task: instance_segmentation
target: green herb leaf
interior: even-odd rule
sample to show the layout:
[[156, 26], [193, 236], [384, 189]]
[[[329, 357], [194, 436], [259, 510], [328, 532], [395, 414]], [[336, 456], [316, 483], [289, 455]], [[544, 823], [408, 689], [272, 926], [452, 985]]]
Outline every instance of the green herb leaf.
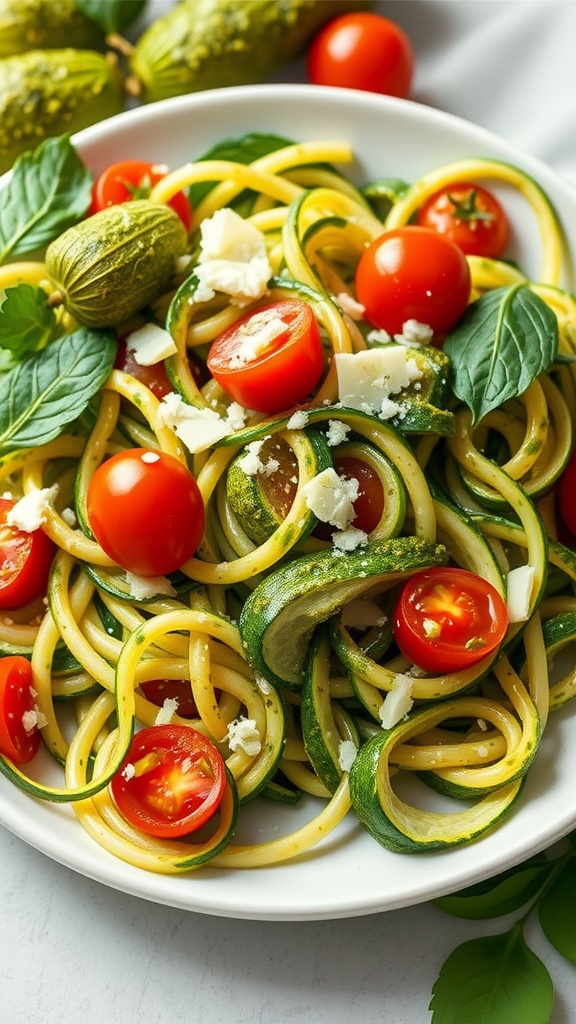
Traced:
[[6, 288], [5, 300], [0, 308], [0, 348], [8, 350], [12, 353], [12, 360], [14, 364], [38, 350], [43, 348], [56, 337], [59, 329], [58, 322], [55, 312], [48, 304], [45, 291], [39, 287], [23, 282], [14, 287]]
[[41, 248], [71, 225], [78, 222], [86, 212], [91, 202], [92, 174], [85, 168], [66, 134], [45, 139], [34, 151], [21, 154], [15, 162], [7, 186], [0, 191], [0, 263], [8, 258]]
[[432, 1024], [547, 1024], [553, 1007], [554, 993], [551, 978], [545, 966], [526, 944], [520, 927], [516, 926], [508, 933], [471, 940], [456, 948], [446, 961], [434, 986], [430, 1008], [433, 1012]]
[[117, 347], [116, 337], [114, 333], [87, 329], [80, 329], [32, 356], [0, 378], [0, 456], [19, 448], [39, 446], [55, 438], [84, 411], [92, 396], [100, 389], [112, 369]]
[[434, 901], [435, 906], [453, 916], [474, 920], [483, 920], [510, 913], [522, 906], [535, 895], [551, 868], [551, 864], [543, 857], [537, 857], [521, 866], [502, 873], [486, 881]]
[[84, 15], [102, 28], [105, 33], [123, 32], [134, 23], [146, 7], [147, 0], [75, 0], [75, 5]]
[[[240, 163], [247, 165], [258, 159], [293, 143], [293, 140], [271, 134], [261, 133], [248, 133], [239, 137], [224, 139], [216, 144], [194, 160], [222, 160]], [[189, 197], [193, 206], [197, 205], [202, 198], [214, 187], [214, 183], [202, 182], [189, 188]]]
[[539, 906], [539, 913], [540, 923], [545, 936], [558, 952], [567, 959], [576, 963], [576, 877], [574, 857], [570, 857], [559, 873], [554, 882], [544, 895]]
[[521, 395], [538, 376], [553, 364], [558, 346], [558, 326], [555, 314], [545, 302], [524, 284], [490, 290], [470, 306], [457, 326], [449, 335], [442, 349], [452, 361], [453, 388], [456, 395], [470, 407], [475, 422], [509, 399]]

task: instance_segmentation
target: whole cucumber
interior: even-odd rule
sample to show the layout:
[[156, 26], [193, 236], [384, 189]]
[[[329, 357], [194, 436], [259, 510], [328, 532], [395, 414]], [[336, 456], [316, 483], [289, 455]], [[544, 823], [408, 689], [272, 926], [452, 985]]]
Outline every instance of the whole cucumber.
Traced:
[[53, 305], [63, 304], [67, 310], [81, 325], [98, 328], [119, 326], [145, 307], [166, 290], [175, 272], [177, 258], [184, 254], [187, 246], [187, 233], [179, 217], [166, 205], [136, 199], [107, 207], [66, 230], [47, 247], [45, 259], [47, 274], [54, 289], [49, 301]]
[[90, 49], [104, 49], [104, 34], [98, 26], [76, 7], [74, 0], [0, 0], [0, 58], [39, 49], [67, 48]]
[[183, 0], [166, 15], [153, 22], [138, 40], [130, 59], [130, 89], [146, 102], [207, 89], [260, 82], [284, 64], [303, 53], [311, 39], [323, 24], [338, 15], [357, 9], [364, 9], [373, 5], [353, 0]]
[[18, 155], [24, 151], [33, 150], [44, 139], [50, 136], [75, 132], [123, 110], [125, 96], [121, 76], [115, 65], [104, 55], [94, 51], [67, 49], [39, 50], [0, 59], [0, 173], [9, 169]]

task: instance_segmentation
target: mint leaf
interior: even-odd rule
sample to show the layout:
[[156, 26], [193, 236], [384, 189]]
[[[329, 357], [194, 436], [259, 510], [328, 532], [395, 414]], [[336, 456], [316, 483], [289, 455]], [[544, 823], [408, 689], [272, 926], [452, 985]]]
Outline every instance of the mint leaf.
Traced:
[[105, 33], [122, 32], [132, 25], [140, 15], [146, 6], [147, 0], [75, 0], [75, 7], [81, 11], [85, 16], [97, 24]]
[[474, 920], [482, 920], [510, 913], [526, 904], [537, 892], [550, 869], [550, 862], [543, 857], [537, 857], [518, 868], [511, 869], [488, 880], [447, 896], [436, 899], [433, 905], [453, 916]]
[[48, 305], [46, 293], [39, 287], [24, 282], [16, 286], [6, 289], [4, 302], [0, 308], [0, 348], [10, 351], [14, 363], [43, 348], [56, 337], [59, 329], [55, 311]]
[[515, 926], [510, 932], [469, 941], [456, 948], [446, 961], [433, 988], [433, 996], [429, 1008], [433, 1011], [432, 1024], [540, 1024], [548, 1024], [553, 1007], [554, 997], [552, 981], [545, 966], [526, 944], [520, 927]]
[[55, 438], [84, 411], [93, 395], [99, 391], [111, 371], [116, 353], [117, 343], [115, 333], [82, 328], [76, 331], [30, 357], [0, 378], [0, 456], [17, 449], [41, 445]]
[[21, 154], [15, 162], [7, 186], [0, 191], [0, 264], [8, 258], [41, 248], [67, 228], [82, 218], [91, 203], [92, 174], [83, 165], [67, 134], [46, 139], [34, 151]]
[[539, 919], [544, 934], [553, 947], [563, 956], [572, 962], [576, 963], [576, 875], [574, 858], [570, 857], [559, 873], [553, 883], [543, 896], [539, 906]]
[[443, 350], [451, 359], [454, 393], [472, 410], [474, 423], [507, 400], [521, 395], [538, 376], [552, 365], [557, 354], [558, 342], [558, 324], [555, 314], [545, 302], [524, 284], [491, 290], [471, 305], [446, 340]]

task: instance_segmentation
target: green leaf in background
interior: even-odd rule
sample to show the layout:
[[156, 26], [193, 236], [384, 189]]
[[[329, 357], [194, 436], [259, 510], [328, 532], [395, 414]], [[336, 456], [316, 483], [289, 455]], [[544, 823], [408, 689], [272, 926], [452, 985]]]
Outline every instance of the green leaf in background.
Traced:
[[[258, 159], [293, 143], [294, 140], [266, 133], [249, 133], [238, 137], [225, 139], [216, 144], [200, 156], [194, 158], [195, 162], [207, 160], [220, 160], [236, 162], [247, 165]], [[202, 182], [189, 188], [189, 196], [193, 206], [198, 204], [201, 199], [215, 186], [211, 182]]]
[[526, 904], [537, 892], [550, 869], [550, 863], [543, 857], [537, 857], [518, 868], [511, 869], [492, 878], [455, 893], [433, 901], [435, 906], [447, 913], [457, 917], [472, 920], [483, 920], [510, 913]]
[[93, 395], [99, 391], [111, 371], [117, 350], [117, 341], [114, 333], [87, 329], [79, 329], [21, 363], [0, 379], [0, 454], [4, 455], [16, 449], [41, 445], [55, 438], [84, 411]]
[[576, 964], [576, 875], [574, 859], [570, 859], [562, 868], [553, 883], [543, 896], [539, 906], [539, 919], [544, 934], [553, 947], [563, 956], [572, 962]]
[[75, 7], [79, 10], [88, 18], [102, 28], [105, 33], [121, 33], [131, 26], [137, 19], [147, 6], [147, 0], [75, 0]]
[[15, 162], [7, 185], [0, 192], [0, 263], [11, 257], [42, 248], [63, 231], [80, 220], [89, 208], [91, 200], [92, 174], [83, 165], [67, 134], [46, 139], [34, 151], [21, 154]]
[[515, 926], [509, 933], [471, 940], [456, 948], [446, 961], [434, 986], [430, 1008], [433, 1012], [432, 1024], [548, 1024], [554, 1003], [554, 993], [551, 978], [545, 966], [526, 944], [520, 927]]
[[538, 376], [553, 364], [558, 348], [558, 324], [555, 314], [545, 302], [524, 284], [491, 290], [470, 305], [454, 330], [450, 333], [442, 349], [452, 361], [452, 383], [455, 394], [470, 407], [475, 422], [509, 399], [521, 395]]
[[7, 350], [12, 354], [12, 362], [16, 363], [44, 347], [57, 336], [59, 329], [58, 320], [54, 310], [48, 305], [45, 291], [39, 287], [26, 283], [21, 283], [16, 286], [7, 288], [5, 294], [5, 299], [0, 309], [0, 348]]

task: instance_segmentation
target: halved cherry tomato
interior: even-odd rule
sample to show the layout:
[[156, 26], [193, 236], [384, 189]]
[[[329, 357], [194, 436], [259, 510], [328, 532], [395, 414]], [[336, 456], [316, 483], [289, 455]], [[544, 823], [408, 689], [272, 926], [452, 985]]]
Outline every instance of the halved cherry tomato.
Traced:
[[[144, 365], [136, 361], [133, 354], [127, 346], [125, 339], [121, 339], [118, 345], [117, 355], [114, 366], [133, 377], [148, 387], [156, 397], [160, 400], [167, 394], [175, 390], [166, 372], [164, 360], [152, 365]], [[199, 388], [205, 383], [205, 377], [201, 364], [190, 352], [188, 358], [190, 370]]]
[[177, 714], [183, 718], [192, 718], [197, 717], [198, 711], [192, 695], [191, 685], [189, 681], [184, 679], [158, 679], [145, 681], [140, 684], [140, 689], [147, 700], [156, 706], [161, 708], [166, 700], [175, 701], [177, 705]]
[[324, 365], [323, 349], [319, 329], [312, 308], [307, 302], [295, 299], [279, 300], [247, 314], [216, 338], [209, 351], [207, 366], [214, 379], [231, 398], [248, 409], [270, 414], [286, 410], [303, 401], [320, 381]]
[[176, 570], [195, 553], [204, 531], [205, 515], [202, 497], [195, 479], [186, 466], [169, 454], [154, 449], [134, 448], [115, 454], [100, 465], [92, 477], [87, 494], [87, 514], [90, 527], [103, 550], [123, 568], [139, 575], [152, 577], [166, 575]]
[[14, 500], [0, 497], [0, 610], [21, 608], [46, 593], [48, 576], [55, 550], [54, 544], [41, 528], [30, 532], [25, 532], [6, 522], [6, 516], [15, 504]]
[[385, 17], [370, 12], [352, 12], [338, 17], [327, 23], [313, 39], [308, 52], [307, 63], [308, 78], [312, 84], [335, 86], [367, 91], [404, 98], [409, 94], [414, 68], [414, 51], [409, 38], [399, 26]]
[[226, 774], [224, 762], [217, 748], [198, 731], [186, 725], [167, 724], [148, 727], [136, 734], [121, 768], [112, 780], [111, 789], [120, 813], [132, 825], [148, 835], [161, 838], [177, 838], [199, 830], [218, 810], [226, 788]]
[[561, 521], [572, 536], [576, 537], [576, 450], [574, 450], [560, 479], [557, 490], [557, 508]]
[[[369, 534], [374, 530], [381, 518], [384, 507], [384, 492], [381, 480], [375, 470], [367, 463], [357, 457], [349, 455], [344, 455], [334, 458], [334, 468], [340, 477], [357, 480], [359, 485], [358, 495], [353, 504], [355, 515], [351, 525], [355, 528]], [[334, 531], [334, 527], [329, 524], [319, 523], [314, 531], [314, 535], [323, 539], [330, 539]]]
[[508, 614], [506, 604], [496, 589], [489, 583], [474, 573], [460, 568], [444, 567], [420, 571], [406, 582], [395, 607], [393, 627], [395, 639], [402, 654], [426, 672], [441, 673], [460, 671], [477, 662], [498, 648], [504, 638], [508, 625]]
[[451, 240], [429, 228], [410, 225], [388, 230], [374, 240], [364, 251], [357, 266], [355, 282], [358, 300], [364, 306], [366, 318], [375, 328], [386, 330], [390, 335], [401, 334], [404, 323], [413, 319], [432, 328], [435, 335], [444, 334], [454, 326], [463, 313], [469, 301], [471, 280], [469, 266], [463, 253]]
[[21, 656], [16, 655], [0, 658], [0, 753], [16, 763], [26, 763], [32, 760], [40, 746], [40, 735], [35, 715], [35, 701], [32, 670], [29, 660]]
[[[95, 181], [92, 194], [92, 202], [89, 213], [93, 214], [111, 205], [119, 204], [135, 198], [147, 198], [153, 186], [165, 177], [168, 172], [165, 166], [144, 161], [126, 160], [114, 164], [107, 168]], [[188, 232], [191, 224], [191, 207], [185, 192], [177, 192], [169, 202], [169, 204], [182, 221]]]
[[465, 254], [497, 259], [504, 253], [509, 237], [509, 223], [505, 210], [495, 195], [483, 186], [468, 182], [454, 182], [437, 191], [424, 202], [417, 213], [417, 224], [434, 229], [452, 240]]

